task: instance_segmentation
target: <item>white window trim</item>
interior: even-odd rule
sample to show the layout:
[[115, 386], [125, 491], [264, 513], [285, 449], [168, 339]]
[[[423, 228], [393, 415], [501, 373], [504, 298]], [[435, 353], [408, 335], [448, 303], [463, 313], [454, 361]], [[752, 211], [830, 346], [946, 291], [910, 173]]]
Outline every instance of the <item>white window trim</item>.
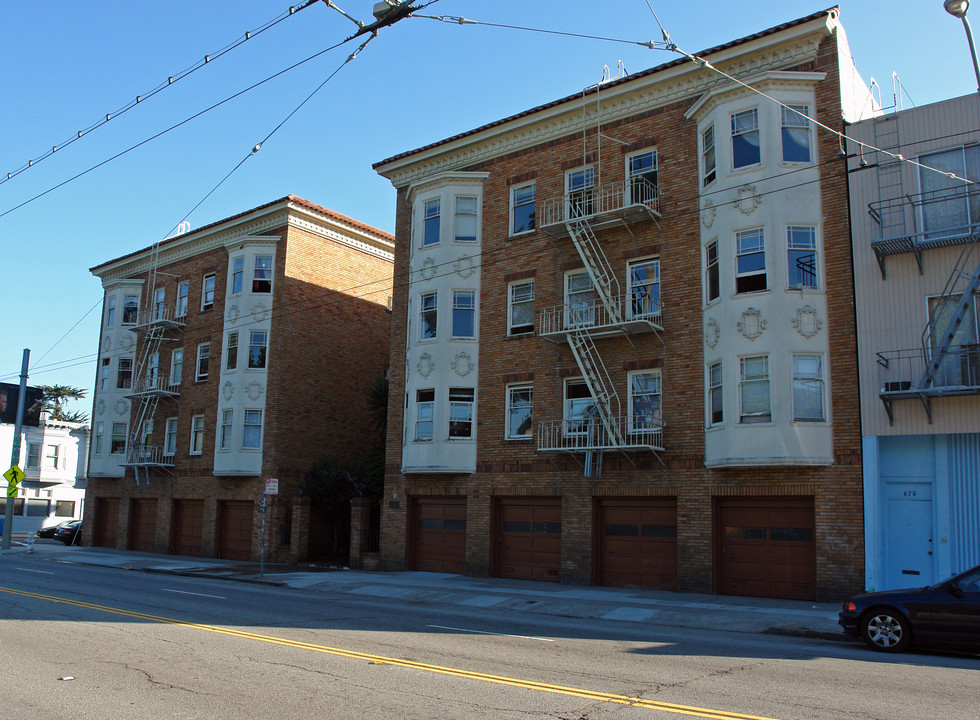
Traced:
[[[786, 102], [785, 105], [791, 110], [787, 110], [781, 106], [778, 106], [780, 135], [779, 139], [781, 164], [788, 166], [804, 166], [813, 164], [814, 150], [814, 123], [809, 120], [811, 103], [796, 103]], [[783, 131], [787, 128], [803, 128], [807, 129], [807, 145], [809, 160], [785, 160], [785, 148], [783, 142]], [[788, 113], [800, 124], [786, 124], [783, 113]], [[804, 118], [800, 117], [797, 112], [803, 113]]]
[[[205, 415], [193, 415], [191, 419], [190, 432], [189, 455], [198, 456], [203, 454], [205, 423]], [[195, 437], [199, 431], [201, 439], [201, 450], [195, 450]], [[198, 431], [198, 421], [201, 426]]]
[[190, 281], [185, 281], [178, 284], [177, 295], [175, 303], [175, 318], [185, 318], [189, 309], [189, 291]]
[[[414, 410], [414, 423], [413, 442], [433, 442], [435, 437], [435, 392], [434, 388], [420, 388], [415, 391], [415, 396], [413, 404]], [[419, 410], [422, 406], [427, 406], [430, 410], [429, 418], [423, 421], [431, 425], [431, 432], [429, 437], [419, 437], [419, 426], [422, 422]], [[432, 392], [432, 399], [421, 401], [418, 399], [421, 392]]]
[[[738, 425], [763, 425], [773, 422], [772, 371], [770, 354], [759, 354], [756, 355], [739, 356], [738, 385]], [[761, 382], [761, 378], [745, 380], [743, 376], [743, 364], [745, 360], [751, 360], [760, 358], [765, 359], [765, 381], [768, 386], [768, 412], [745, 413], [744, 409], [743, 384]], [[758, 421], [744, 419], [748, 417], [760, 417]]]
[[[210, 357], [210, 342], [198, 343], [195, 361], [195, 382], [204, 382], [208, 380], [210, 373], [211, 358]], [[208, 370], [205, 374], [201, 375], [201, 360], [204, 359], [203, 354], [203, 349], [207, 349]]]
[[[651, 146], [640, 150], [628, 153], [624, 158], [625, 166], [624, 171], [626, 182], [626, 192], [627, 198], [631, 203], [636, 204], [654, 205], [659, 194], [659, 156], [657, 147]], [[657, 182], [653, 183], [655, 194], [653, 198], [645, 199], [633, 197], [633, 177], [642, 177], [642, 173], [632, 173], [630, 166], [632, 159], [647, 154], [652, 154], [653, 160], [653, 171], [657, 178]]]
[[[585, 434], [587, 430], [570, 430], [570, 423], [572, 420], [568, 413], [569, 405], [569, 400], [568, 389], [570, 385], [583, 385], [588, 391], [588, 386], [583, 376], [565, 378], [563, 385], [562, 408], [562, 423], [563, 435], [568, 436], [580, 436]], [[590, 394], [590, 398], [595, 404], [595, 399]]]
[[[729, 131], [732, 173], [737, 173], [761, 167], [764, 161], [763, 150], [762, 115], [759, 111], [759, 107], [755, 106], [733, 111], [729, 113]], [[735, 138], [750, 132], [755, 132], [758, 134], [759, 142], [758, 150], [759, 160], [755, 162], [735, 167]], [[741, 132], [736, 135], [733, 125], [735, 116], [750, 112], [755, 111], [756, 126], [754, 130]], [[716, 167], [717, 165], [717, 150], [716, 152]], [[715, 141], [717, 149], [717, 137]]]
[[[419, 305], [418, 316], [419, 323], [418, 342], [433, 342], [438, 340], [438, 291], [427, 291], [418, 294]], [[431, 312], [435, 313], [436, 320], [432, 335], [428, 337], [423, 337], [423, 331], [426, 324], [423, 320], [423, 312]], [[426, 311], [425, 304], [425, 298], [432, 297], [435, 299], [434, 306], [430, 309]]]
[[[787, 270], [787, 289], [798, 291], [801, 290], [817, 290], [821, 289], [821, 246], [819, 230], [816, 224], [812, 223], [788, 223], [785, 227], [786, 252]], [[813, 234], [814, 276], [813, 285], [793, 284], [789, 282], [791, 269], [789, 258], [790, 253], [795, 250], [801, 250], [801, 248], [789, 248], [790, 236], [790, 230], [793, 228], [803, 228], [811, 230]]]
[[[651, 257], [636, 258], [626, 261], [626, 285], [628, 294], [625, 300], [627, 304], [626, 314], [629, 319], [646, 319], [656, 321], [659, 325], [662, 315], [662, 295], [661, 264], [659, 256], [649, 256]], [[653, 311], [634, 313], [633, 294], [633, 267], [639, 265], [647, 265], [655, 263], [657, 275], [656, 282], [648, 284], [654, 285], [658, 288], [656, 307]], [[636, 285], [640, 287], [646, 285]]]
[[[508, 336], [519, 336], [531, 334], [535, 332], [534, 308], [536, 287], [535, 282], [535, 278], [526, 278], [508, 284], [507, 294], [507, 332]], [[529, 300], [520, 301], [522, 305], [529, 302], [532, 306], [530, 327], [529, 324], [513, 325], [513, 310], [516, 304], [514, 301], [514, 291], [516, 286], [530, 285], [531, 289], [531, 296]], [[515, 328], [523, 328], [516, 331]]]
[[[717, 140], [714, 123], [713, 122], [708, 124], [705, 128], [701, 130], [699, 139], [700, 143], [700, 156], [701, 186], [706, 187], [714, 182], [717, 178], [717, 167], [718, 163], [717, 150]], [[713, 151], [712, 164], [710, 172], [707, 167], [707, 153], [709, 149]], [[705, 135], [710, 131], [711, 135], [711, 146], [705, 145]]]
[[[712, 304], [719, 302], [722, 294], [721, 286], [721, 265], [720, 250], [718, 238], [713, 238], [703, 246], [702, 251], [703, 273], [703, 302], [706, 307]], [[710, 295], [710, 283], [709, 272], [713, 266], [717, 279], [717, 295], [711, 299]], [[708, 250], [713, 244], [715, 256], [713, 265], [709, 262]]]
[[[719, 359], [706, 364], [705, 371], [705, 392], [706, 428], [712, 428], [720, 427], [725, 424], [724, 399], [724, 365], [723, 361]], [[722, 414], [722, 420], [715, 422], [713, 415], [714, 407], [712, 397], [712, 392], [717, 387], [720, 391], [721, 399], [720, 401], [721, 405], [720, 410]], [[719, 369], [719, 381], [716, 385], [712, 383], [712, 370], [716, 365]]]
[[643, 370], [632, 371], [627, 374], [628, 393], [627, 412], [627, 417], [628, 433], [632, 435], [639, 435], [652, 433], [656, 431], [651, 428], [634, 428], [634, 410], [633, 403], [635, 395], [633, 385], [633, 377], [640, 375], [645, 375], [654, 376], [658, 379], [659, 391], [656, 395], [660, 398], [660, 413], [659, 426], [662, 427], [663, 423], [663, 389], [662, 374], [659, 369], [641, 369]]
[[[735, 253], [733, 266], [735, 281], [735, 295], [745, 295], [766, 292], [771, 289], [770, 277], [771, 273], [771, 265], [767, 247], [765, 228], [761, 226], [734, 231], [735, 239], [734, 247]], [[741, 257], [761, 253], [763, 260], [763, 270], [741, 273], [738, 269], [738, 264]], [[740, 235], [754, 233], [758, 231], [761, 246], [761, 250], [742, 253], [739, 248]], [[765, 279], [765, 287], [760, 289], [739, 292], [738, 287], [739, 278], [750, 278], [762, 275]]]
[[169, 385], [178, 385], [182, 383], [183, 348], [175, 348], [171, 354], [171, 359], [169, 381]]
[[[207, 273], [202, 278], [201, 309], [202, 311], [207, 309], [213, 307], [215, 299], [216, 289], [216, 273]], [[209, 278], [212, 280], [212, 289], [211, 293], [212, 297], [210, 304], [206, 301], [207, 295], [207, 282]]]
[[230, 452], [233, 446], [234, 426], [234, 408], [225, 408], [220, 411], [220, 421], [218, 429], [218, 445], [217, 450], [220, 452]]
[[[528, 441], [533, 440], [533, 382], [521, 382], [505, 385], [505, 440], [524, 441]], [[530, 409], [531, 426], [526, 434], [515, 434], [514, 429], [511, 424], [512, 418], [512, 411], [515, 407], [513, 403], [513, 393], [516, 391], [522, 391], [526, 390], [530, 392], [530, 401], [528, 406]]]
[[[480, 199], [477, 195], [467, 195], [463, 194], [454, 196], [453, 237], [453, 242], [462, 244], [471, 245], [480, 241]], [[472, 239], [468, 238], [460, 238], [459, 233], [459, 220], [461, 215], [467, 217], [472, 216], [474, 225], [474, 235]], [[474, 208], [472, 213], [461, 213], [459, 207], [459, 203], [461, 199], [472, 200]]]
[[[436, 247], [441, 244], [442, 233], [443, 229], [442, 216], [442, 198], [438, 196], [425, 199], [420, 199], [421, 210], [420, 227], [420, 248], [426, 248]], [[426, 243], [426, 221], [432, 218], [437, 218], [439, 227], [435, 239], [431, 242]], [[433, 203], [437, 203], [437, 212], [430, 217], [428, 214], [428, 209]]]
[[[255, 372], [264, 372], [268, 370], [269, 362], [269, 351], [270, 335], [269, 331], [263, 330], [249, 330], [249, 342], [246, 359], [245, 370]], [[252, 347], [259, 347], [264, 348], [263, 366], [251, 367]], [[260, 344], [253, 344], [253, 337], [260, 334], [264, 336], [264, 343]]]
[[[477, 322], [478, 318], [477, 313], [477, 294], [474, 289], [452, 289], [452, 305], [450, 319], [450, 338], [456, 340], [474, 340], [478, 337]], [[455, 314], [457, 310], [465, 310], [472, 313], [472, 321], [473, 335], [459, 335], [455, 334]], [[457, 307], [457, 300], [458, 294], [469, 295], [472, 299], [472, 307]]]
[[[450, 387], [447, 393], [448, 407], [448, 420], [446, 428], [446, 437], [449, 442], [470, 442], [476, 440], [476, 405], [477, 401], [475, 388], [465, 387]], [[450, 427], [453, 421], [453, 406], [466, 406], [469, 405], [469, 419], [470, 431], [468, 435], [464, 436], [453, 436], [450, 432]], [[465, 399], [453, 398], [453, 391], [462, 391], [471, 393], [468, 400]]]
[[[259, 408], [246, 408], [243, 413], [242, 420], [242, 437], [241, 448], [243, 452], [255, 453], [262, 451], [264, 439], [264, 410]], [[245, 447], [245, 441], [246, 435], [245, 428], [254, 426], [255, 424], [248, 425], [246, 422], [250, 413], [258, 413], [259, 423], [258, 421], [259, 435], [257, 447]]]
[[[824, 353], [800, 351], [802, 352], [792, 352], [790, 357], [791, 367], [791, 397], [793, 417], [793, 422], [809, 425], [825, 423], [828, 421], [828, 409], [826, 393], [827, 389], [826, 374], [827, 361]], [[797, 380], [795, 361], [798, 356], [818, 357], [820, 361], [820, 376], [816, 379], [820, 386], [820, 404], [821, 418], [800, 418], [797, 413], [795, 387]], [[799, 378], [801, 379], [812, 380], [812, 378]]]
[[165, 421], [165, 428], [162, 454], [167, 457], [173, 457], [176, 453], [178, 430], [178, 417], [168, 417]]
[[[231, 272], [229, 278], [229, 295], [236, 296], [244, 294], [244, 282], [245, 262], [246, 258], [245, 255], [238, 255], [230, 259]], [[236, 291], [234, 287], [236, 276], [240, 277], [240, 283], [241, 287]], [[241, 263], [241, 270], [236, 269], [236, 263]]]
[[[514, 185], [510, 189], [509, 217], [508, 220], [509, 237], [514, 237], [533, 233], [536, 229], [537, 220], [536, 213], [537, 209], [536, 206], [537, 199], [536, 194], [536, 181], [531, 181]], [[520, 207], [531, 205], [534, 209], [535, 217], [531, 227], [527, 229], [519, 231], [515, 231], [515, 210], [518, 206], [515, 197], [517, 192], [530, 187], [532, 191], [532, 197], [531, 202], [521, 203]]]

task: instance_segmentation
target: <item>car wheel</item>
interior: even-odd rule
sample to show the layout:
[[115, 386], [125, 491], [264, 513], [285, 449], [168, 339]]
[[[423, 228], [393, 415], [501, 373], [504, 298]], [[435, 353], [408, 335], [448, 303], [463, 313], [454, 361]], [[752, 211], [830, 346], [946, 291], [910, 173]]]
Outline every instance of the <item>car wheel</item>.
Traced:
[[876, 651], [889, 652], [900, 652], [906, 649], [911, 641], [911, 628], [904, 616], [893, 610], [886, 608], [878, 608], [872, 610], [863, 616], [860, 627], [861, 634], [868, 646]]

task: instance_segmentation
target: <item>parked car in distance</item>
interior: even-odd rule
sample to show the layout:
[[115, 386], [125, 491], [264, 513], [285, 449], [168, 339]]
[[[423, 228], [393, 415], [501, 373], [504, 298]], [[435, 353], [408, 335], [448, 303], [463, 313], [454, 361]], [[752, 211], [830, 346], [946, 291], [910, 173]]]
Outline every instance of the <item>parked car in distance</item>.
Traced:
[[846, 634], [861, 638], [874, 650], [885, 652], [902, 652], [912, 645], [980, 653], [980, 565], [935, 585], [918, 589], [907, 589], [858, 594], [845, 601], [839, 616], [839, 623]]
[[82, 520], [75, 520], [62, 525], [57, 528], [53, 537], [67, 545], [73, 544], [81, 527]]
[[69, 519], [55, 525], [40, 528], [36, 532], [36, 537], [41, 538], [53, 538], [57, 529], [77, 521], [72, 519]]

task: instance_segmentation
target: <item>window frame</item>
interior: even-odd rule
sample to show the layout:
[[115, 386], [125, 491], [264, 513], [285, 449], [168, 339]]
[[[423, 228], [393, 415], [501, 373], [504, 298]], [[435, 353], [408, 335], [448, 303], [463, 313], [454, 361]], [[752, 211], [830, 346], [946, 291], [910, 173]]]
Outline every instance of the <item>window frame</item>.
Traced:
[[[414, 406], [415, 414], [414, 442], [434, 442], [434, 424], [435, 388], [416, 389]], [[427, 435], [423, 431], [424, 426], [428, 427]]]
[[[456, 195], [454, 198], [454, 242], [468, 244], [476, 243], [479, 238], [479, 198], [475, 195]], [[468, 221], [473, 225], [473, 235], [460, 236], [460, 229], [461, 219], [472, 218]], [[465, 212], [460, 210], [460, 201], [472, 201], [472, 212], [467, 211]]]
[[[567, 219], [586, 217], [595, 213], [595, 167], [590, 164], [567, 170], [564, 175], [565, 199], [565, 214]], [[574, 178], [581, 174], [582, 178], [582, 187], [575, 187]], [[576, 211], [576, 205], [579, 201], [581, 205], [581, 212]]]
[[[533, 440], [533, 383], [527, 382], [509, 384], [505, 386], [505, 440]], [[514, 427], [515, 419], [522, 417], [526, 408], [526, 414], [516, 428]], [[526, 400], [514, 397], [520, 393], [527, 393]], [[523, 433], [516, 432], [527, 423], [527, 430]]]
[[153, 320], [160, 320], [164, 319], [166, 311], [166, 296], [165, 287], [159, 287], [154, 290], [153, 307]]
[[219, 434], [218, 451], [229, 451], [232, 447], [234, 416], [234, 408], [229, 409], [223, 409], [221, 412], [221, 421], [219, 429]]
[[[476, 291], [469, 289], [454, 289], [452, 292], [451, 339], [475, 340], [477, 336], [476, 323], [477, 319], [476, 308]], [[471, 334], [460, 334], [457, 330], [466, 330], [465, 326], [460, 328], [457, 323], [464, 324], [468, 316]], [[463, 303], [468, 298], [472, 305], [467, 306]]]
[[189, 455], [196, 456], [203, 455], [205, 424], [205, 415], [201, 414], [191, 416], [190, 434]]
[[[767, 353], [759, 355], [743, 356], [739, 357], [739, 423], [744, 425], [766, 423], [772, 422], [772, 394], [770, 364], [770, 357]], [[765, 383], [766, 389], [767, 411], [746, 411], [744, 391], [746, 386]], [[747, 361], [759, 361], [763, 361], [763, 373], [746, 374], [746, 365]]]
[[[515, 185], [510, 188], [509, 236], [513, 237], [526, 234], [533, 233], [536, 229], [536, 182], [532, 181]], [[518, 198], [518, 192], [530, 189], [530, 198]], [[526, 219], [527, 227], [522, 226], [520, 230], [517, 226], [519, 207], [521, 221]], [[529, 215], [525, 218], [526, 207], [531, 209]]]
[[702, 187], [706, 187], [713, 182], [714, 182], [717, 176], [717, 163], [716, 142], [714, 129], [714, 123], [710, 123], [702, 130], [700, 135], [701, 145], [700, 157], [701, 161], [702, 179]]
[[116, 295], [109, 295], [106, 299], [105, 324], [106, 327], [112, 327], [115, 321], [116, 299]]
[[723, 360], [719, 360], [706, 364], [706, 413], [707, 427], [717, 427], [724, 424], [724, 389]]
[[[562, 415], [563, 436], [576, 436], [585, 435], [588, 431], [588, 420], [587, 420], [572, 412], [576, 406], [582, 405], [587, 413], [590, 406], [595, 406], [596, 402], [583, 376], [566, 378], [563, 384]], [[583, 388], [587, 395], [582, 395], [577, 393], [575, 397], [571, 397], [569, 391], [570, 387]], [[587, 400], [591, 401], [586, 405], [581, 401]], [[574, 422], [577, 426], [573, 427]]]
[[[628, 435], [641, 435], [654, 433], [663, 428], [663, 401], [662, 372], [657, 369], [645, 369], [629, 372], [627, 377], [628, 387]], [[637, 408], [636, 397], [656, 397], [655, 406], [650, 414], [651, 419], [642, 422], [651, 425], [638, 427], [636, 423], [637, 411], [641, 408]], [[641, 391], [636, 386], [636, 379], [640, 377], [655, 379], [656, 391]]]
[[[113, 422], [110, 429], [110, 455], [125, 455], [127, 448], [127, 434], [128, 432], [127, 423], [123, 422]], [[120, 427], [122, 431], [118, 431]]]
[[171, 354], [169, 382], [170, 386], [179, 386], [182, 382], [182, 369], [184, 350], [183, 348], [175, 348]]
[[241, 255], [231, 259], [232, 272], [231, 275], [231, 295], [237, 295], [243, 293], [244, 285], [244, 268], [245, 256]]
[[176, 304], [175, 307], [175, 318], [182, 318], [187, 317], [189, 305], [189, 291], [190, 281], [185, 281], [178, 284]]
[[[264, 435], [264, 412], [262, 409], [248, 408], [244, 410], [243, 417], [242, 450], [247, 451], [261, 451]], [[253, 432], [256, 427], [258, 428], [258, 436], [255, 444], [246, 444]], [[258, 419], [258, 423], [254, 422], [256, 415]], [[253, 421], [249, 423], [250, 417]], [[250, 432], [250, 428], [254, 430]]]
[[[791, 353], [792, 370], [792, 387], [793, 421], [800, 423], [821, 423], [826, 422], [825, 375], [824, 370], [825, 364], [824, 355], [820, 353], [795, 353]], [[816, 397], [819, 401], [819, 417], [803, 417], [798, 403], [798, 392], [807, 392], [798, 385], [803, 383], [816, 383], [817, 387], [816, 393], [810, 392], [809, 397]], [[817, 358], [817, 371], [815, 376], [806, 376], [798, 369], [797, 358]]]
[[107, 357], [101, 359], [100, 365], [99, 384], [99, 390], [104, 391], [108, 389], [108, 383], [111, 372], [111, 359]]
[[173, 457], [176, 453], [178, 430], [178, 417], [168, 417], [165, 421], [165, 429], [164, 444], [162, 450], [163, 456]]
[[133, 326], [138, 324], [139, 316], [139, 294], [125, 294], [123, 297], [123, 308], [121, 326]]
[[120, 357], [117, 361], [117, 368], [116, 389], [121, 390], [128, 390], [133, 388], [134, 359], [130, 357]]
[[202, 312], [214, 306], [215, 297], [216, 273], [208, 273], [203, 276], [202, 281], [202, 287], [201, 308]]
[[[819, 257], [816, 225], [810, 224], [794, 224], [786, 226], [787, 272], [787, 285], [789, 289], [819, 289], [820, 285], [818, 278], [820, 277], [819, 266]], [[812, 256], [812, 284], [808, 284], [804, 281], [805, 271], [800, 271], [800, 282], [793, 283], [793, 267], [798, 267], [801, 259], [807, 255], [808, 250]], [[810, 247], [804, 247], [800, 245], [794, 245], [794, 236], [803, 234], [803, 231], [808, 231]], [[801, 256], [793, 259], [794, 253]]]
[[[760, 226], [735, 232], [735, 295], [742, 295], [760, 292], [769, 291], [768, 274], [768, 265], [766, 253], [764, 228]], [[762, 257], [762, 266], [761, 270], [756, 269], [740, 270], [740, 265], [743, 260], [757, 255]], [[758, 278], [761, 277], [764, 284], [761, 288], [752, 287], [750, 278]], [[747, 244], [753, 237], [758, 237], [758, 243], [756, 247], [752, 247]], [[743, 241], [747, 243], [743, 250]], [[740, 286], [746, 288], [740, 290]]]
[[[473, 440], [475, 436], [475, 407], [476, 401], [475, 388], [459, 387], [450, 387], [448, 391], [448, 406], [449, 410], [447, 436], [450, 441], [458, 441]], [[457, 432], [464, 429], [468, 430], [465, 434]]]
[[[625, 171], [627, 196], [631, 204], [640, 204], [650, 207], [655, 206], [659, 197], [658, 170], [658, 151], [655, 146], [627, 154], [625, 160]], [[642, 167], [634, 168], [634, 161], [649, 155], [652, 159], [651, 168]], [[637, 181], [638, 177], [645, 180], [653, 186], [652, 191]], [[649, 175], [653, 175], [653, 181], [650, 180]]]
[[251, 294], [271, 294], [273, 290], [274, 274], [274, 255], [262, 253], [254, 256], [251, 290]]
[[719, 299], [721, 295], [720, 288], [720, 262], [718, 242], [717, 238], [710, 241], [703, 246], [704, 270], [704, 283], [705, 305], [709, 305]]
[[[660, 260], [659, 256], [640, 258], [627, 261], [627, 279], [628, 293], [627, 318], [631, 320], [636, 319], [645, 319], [659, 322], [662, 315]], [[645, 278], [635, 278], [634, 269], [644, 266], [656, 267], [656, 279], [652, 281]], [[648, 293], [644, 289], [644, 294], [639, 297], [640, 301], [645, 309], [637, 312], [636, 308], [638, 299], [636, 290], [642, 288], [653, 288], [657, 291]], [[656, 307], [650, 309], [651, 304]]]
[[[419, 342], [437, 340], [438, 336], [438, 291], [434, 290], [419, 293]], [[431, 327], [431, 334], [426, 334], [426, 327]], [[431, 306], [426, 304], [431, 299]], [[431, 316], [431, 323], [427, 320]]]
[[25, 460], [26, 467], [40, 469], [41, 459], [41, 443], [35, 442], [27, 442], [27, 452]]
[[196, 359], [195, 364], [195, 382], [204, 382], [208, 380], [209, 376], [210, 352], [210, 342], [204, 342], [197, 345]]
[[[813, 158], [812, 126], [809, 117], [809, 104], [796, 104], [786, 103], [785, 106], [780, 105], [780, 134], [781, 158], [783, 163], [798, 165], [812, 164]], [[806, 141], [806, 159], [787, 159], [787, 137], [792, 138], [793, 129], [805, 129]]]
[[[731, 131], [732, 171], [737, 171], [760, 166], [762, 162], [761, 131], [759, 108], [754, 107], [730, 113]], [[752, 143], [747, 138], [754, 133], [757, 142], [754, 146], [756, 159], [751, 162], [745, 162], [741, 164], [736, 164], [738, 154], [736, 144], [744, 143], [746, 147], [753, 147]], [[754, 120], [754, 125], [745, 129], [738, 130], [737, 118], [751, 116]]]
[[[266, 370], [268, 366], [268, 357], [269, 331], [263, 330], [249, 330], [249, 341], [248, 354], [246, 366], [246, 370]], [[257, 357], [257, 359], [253, 361], [253, 357]], [[257, 356], [254, 354], [258, 352]]]
[[[530, 278], [508, 283], [508, 290], [507, 335], [512, 336], [530, 334], [535, 332], [534, 318], [535, 288], [535, 278]], [[516, 311], [530, 304], [530, 322], [518, 324], [514, 323]], [[516, 292], [520, 286], [530, 286], [530, 298], [519, 300], [515, 299]]]
[[[590, 274], [587, 269], [580, 269], [565, 273], [564, 292], [564, 324], [565, 328], [591, 327], [595, 325], [596, 317], [596, 306], [599, 301], [599, 297]], [[591, 303], [586, 303], [588, 307], [577, 308], [572, 306], [572, 297], [583, 297], [591, 296]], [[588, 279], [588, 289], [577, 289], [573, 290], [572, 285], [574, 279], [583, 276]]]
[[424, 201], [422, 204], [421, 233], [421, 247], [426, 248], [435, 246], [439, 244], [441, 239], [441, 197], [435, 197]]
[[96, 421], [94, 431], [93, 454], [101, 456], [103, 451], [105, 430], [105, 421]]
[[239, 331], [229, 331], [227, 337], [225, 345], [225, 360], [224, 369], [229, 371], [237, 369], [237, 365], [239, 346]]

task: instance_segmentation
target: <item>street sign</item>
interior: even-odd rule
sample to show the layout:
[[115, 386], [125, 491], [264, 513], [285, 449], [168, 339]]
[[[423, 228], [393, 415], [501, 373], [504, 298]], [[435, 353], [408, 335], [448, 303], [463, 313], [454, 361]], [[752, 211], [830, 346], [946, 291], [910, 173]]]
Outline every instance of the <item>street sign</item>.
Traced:
[[277, 495], [279, 488], [279, 482], [277, 478], [266, 478], [265, 495]]
[[21, 481], [26, 477], [24, 473], [17, 464], [13, 464], [10, 469], [3, 474], [3, 476], [8, 482], [7, 497], [16, 497], [17, 493], [17, 488]]

